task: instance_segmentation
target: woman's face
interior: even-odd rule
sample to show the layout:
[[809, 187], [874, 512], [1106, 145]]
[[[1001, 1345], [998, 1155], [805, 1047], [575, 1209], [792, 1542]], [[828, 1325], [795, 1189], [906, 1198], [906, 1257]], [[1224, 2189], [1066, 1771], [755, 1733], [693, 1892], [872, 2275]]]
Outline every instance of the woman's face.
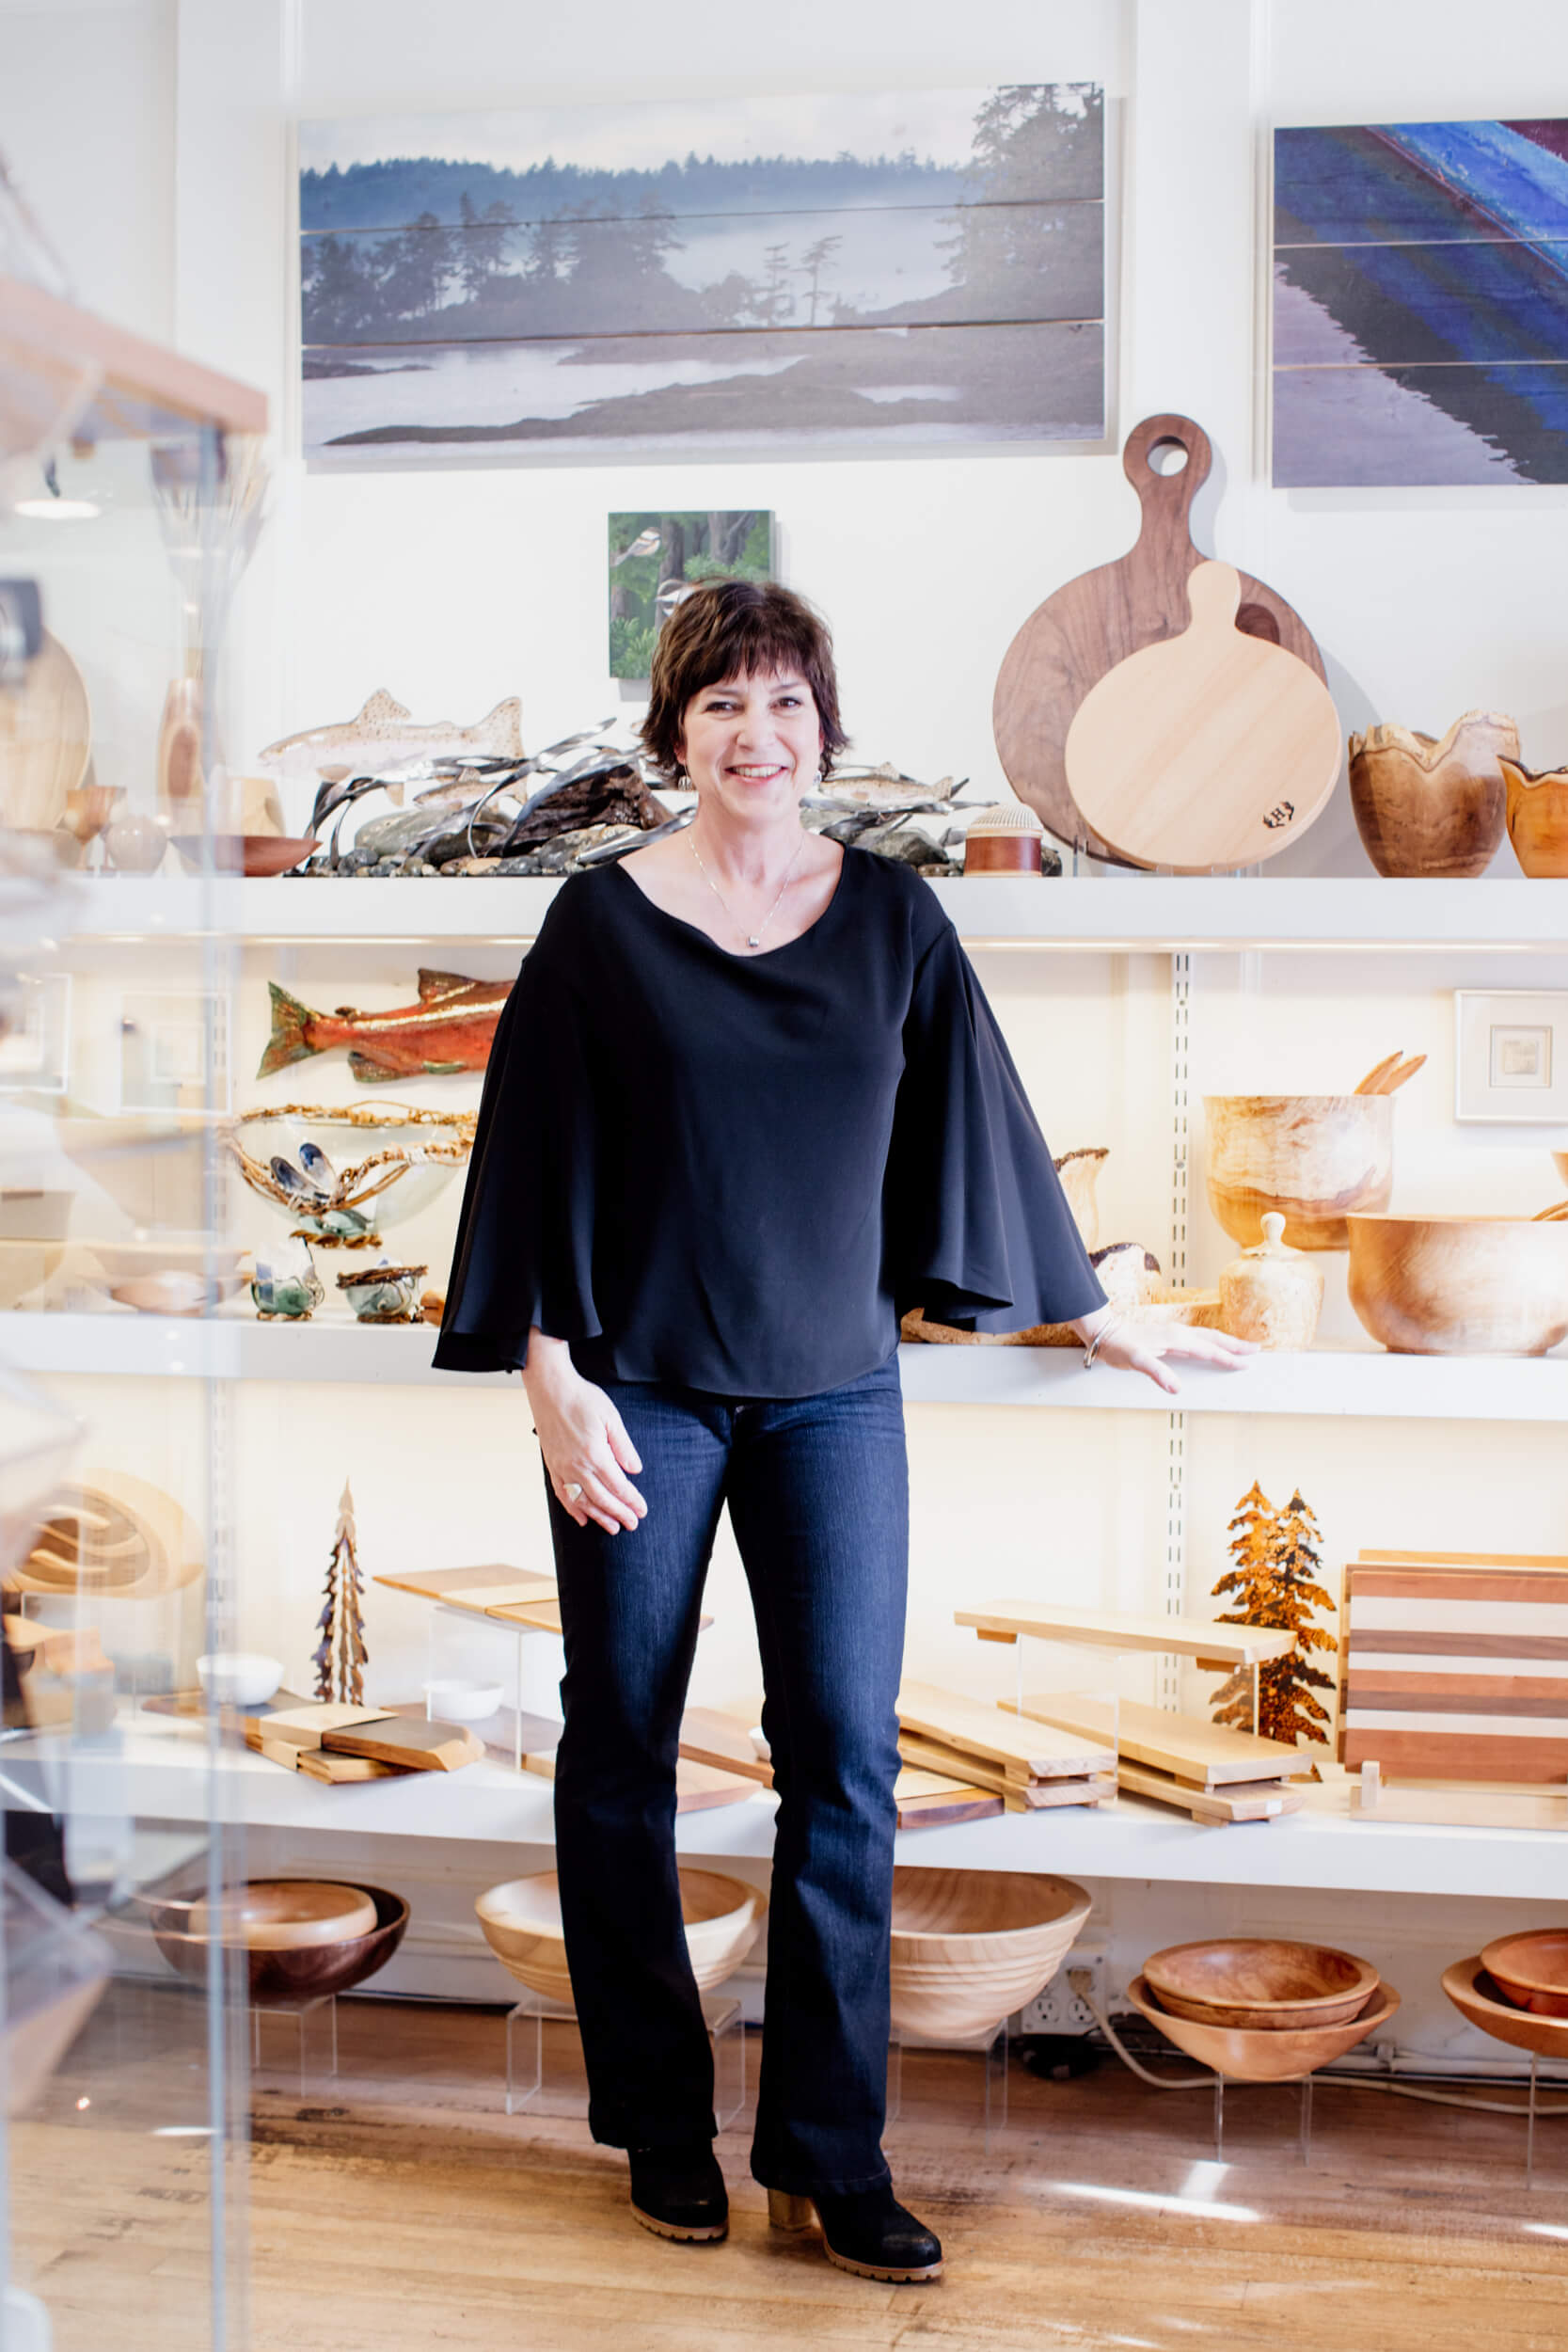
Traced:
[[703, 690], [686, 707], [680, 754], [687, 774], [705, 802], [717, 802], [726, 812], [748, 823], [772, 820], [794, 810], [803, 792], [818, 779], [823, 745], [818, 715], [810, 687], [799, 674], [788, 670], [728, 679]]

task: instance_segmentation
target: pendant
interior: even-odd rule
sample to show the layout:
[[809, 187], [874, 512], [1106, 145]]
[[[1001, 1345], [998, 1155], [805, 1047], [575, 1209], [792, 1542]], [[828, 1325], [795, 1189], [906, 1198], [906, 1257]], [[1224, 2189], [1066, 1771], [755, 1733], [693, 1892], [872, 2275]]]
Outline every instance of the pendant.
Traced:
[[750, 948], [756, 949], [760, 945], [760, 935], [749, 935], [747, 943]]

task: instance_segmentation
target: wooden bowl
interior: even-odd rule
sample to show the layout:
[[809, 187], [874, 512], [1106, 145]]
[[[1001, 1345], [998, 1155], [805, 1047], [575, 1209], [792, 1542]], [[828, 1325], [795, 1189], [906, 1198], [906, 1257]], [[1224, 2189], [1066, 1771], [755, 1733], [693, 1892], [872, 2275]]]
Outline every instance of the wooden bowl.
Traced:
[[216, 1910], [203, 1899], [189, 1905], [184, 1931], [206, 1942], [212, 1939], [215, 1918], [220, 1938], [229, 1947], [242, 1946], [247, 1950], [291, 1950], [341, 1942], [372, 1932], [377, 1923], [375, 1907], [369, 1895], [357, 1887], [339, 1883], [293, 1880], [258, 1881], [226, 1891]]
[[1568, 1221], [1543, 1222], [1519, 1217], [1353, 1215], [1350, 1218], [1349, 1294], [1351, 1304], [1368, 1332], [1392, 1352], [1446, 1355], [1540, 1356], [1568, 1335]]
[[[544, 1872], [500, 1883], [481, 1894], [474, 1906], [486, 1940], [508, 1972], [532, 1991], [570, 2007], [573, 1999], [564, 1948], [557, 1873]], [[678, 1872], [688, 1950], [699, 1992], [708, 1992], [731, 1975], [749, 1951], [767, 1908], [767, 1899], [753, 1885], [715, 1872], [683, 1867]]]
[[1471, 878], [1483, 874], [1502, 841], [1508, 799], [1498, 755], [1518, 755], [1516, 723], [1504, 714], [1472, 709], [1454, 722], [1440, 740], [1396, 723], [1382, 723], [1350, 739], [1349, 780], [1354, 814], [1364, 848], [1377, 871], [1383, 876]]
[[[212, 862], [215, 871], [240, 873], [247, 877], [272, 877], [302, 865], [320, 846], [314, 837], [248, 834], [216, 834], [212, 837]], [[187, 869], [199, 872], [203, 860], [203, 836], [177, 834], [173, 843]]]
[[1542, 2014], [1510, 2004], [1483, 1966], [1481, 1954], [1451, 1964], [1442, 1975], [1442, 1991], [1471, 2025], [1503, 2042], [1542, 2055], [1568, 2057], [1568, 2019]]
[[1507, 785], [1507, 830], [1519, 863], [1526, 875], [1532, 878], [1560, 878], [1568, 875], [1568, 768], [1532, 773], [1515, 760], [1504, 757], [1499, 763]]
[[1232, 1095], [1205, 1097], [1207, 1187], [1211, 1209], [1227, 1233], [1244, 1248], [1263, 1239], [1262, 1216], [1272, 1211], [1285, 1216], [1284, 1242], [1303, 1251], [1347, 1248], [1349, 1212], [1381, 1210], [1392, 1196], [1394, 1097], [1354, 1094], [1343, 1095]]
[[1370, 1963], [1333, 1948], [1278, 1940], [1241, 1938], [1187, 1944], [1161, 1950], [1146, 1962], [1142, 1976], [1161, 2007], [1174, 2015], [1220, 2027], [1268, 2030], [1338, 2025], [1353, 2020], [1377, 1987], [1378, 1972]]
[[1558, 1175], [1564, 1183], [1568, 1184], [1568, 1151], [1555, 1151], [1552, 1155]]
[[1054, 1975], [1088, 1916], [1092, 1899], [1080, 1885], [1056, 1876], [905, 1867], [895, 1871], [891, 1963], [893, 2024], [901, 2031], [949, 2043], [990, 2042], [1005, 2018], [1029, 2002]]
[[[355, 1889], [374, 1906], [375, 1925], [368, 1931], [329, 1942], [281, 1948], [251, 1948], [225, 1942], [225, 1949], [244, 1954], [247, 1964], [247, 1998], [254, 2007], [292, 2005], [329, 1994], [341, 1994], [371, 1977], [391, 1959], [408, 1925], [409, 1912], [406, 1900], [392, 1892], [368, 1885]], [[153, 1909], [151, 1926], [159, 1949], [182, 1977], [205, 1988], [212, 1939], [189, 1931], [190, 1903], [180, 1900]]]
[[1128, 1998], [1140, 2012], [1184, 2053], [1227, 2077], [1246, 2081], [1278, 2081], [1299, 2079], [1346, 2054], [1367, 2036], [1388, 2022], [1400, 2007], [1400, 1994], [1385, 1982], [1378, 1985], [1357, 2016], [1337, 2025], [1278, 2030], [1219, 2027], [1174, 2015], [1157, 2003], [1144, 1977], [1138, 1977], [1128, 1989]]
[[1515, 2007], [1550, 2018], [1568, 2019], [1568, 1929], [1547, 1929], [1511, 1935], [1489, 1944], [1481, 1954], [1481, 1964], [1504, 1997]]

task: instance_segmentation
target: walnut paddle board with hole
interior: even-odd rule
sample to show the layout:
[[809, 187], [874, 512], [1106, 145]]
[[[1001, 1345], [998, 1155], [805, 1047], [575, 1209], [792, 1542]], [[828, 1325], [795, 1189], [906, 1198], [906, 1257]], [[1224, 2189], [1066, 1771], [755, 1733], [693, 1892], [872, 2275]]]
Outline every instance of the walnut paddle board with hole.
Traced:
[[1181, 634], [1134, 653], [1101, 678], [1081, 704], [1069, 731], [1065, 756], [1074, 800], [1100, 835], [1131, 864], [1190, 873], [1245, 866], [1271, 858], [1301, 835], [1327, 803], [1338, 776], [1343, 748], [1338, 713], [1325, 685], [1302, 662], [1265, 640], [1243, 635], [1235, 626], [1242, 581], [1232, 566], [1212, 562], [1198, 564], [1186, 580], [1191, 620]]
[[[1123, 449], [1123, 468], [1140, 501], [1143, 521], [1137, 541], [1125, 555], [1066, 582], [1022, 625], [1003, 662], [993, 699], [993, 729], [1000, 761], [1019, 797], [1033, 806], [1057, 839], [1099, 856], [1116, 856], [1075, 804], [1064, 760], [1068, 732], [1080, 704], [1099, 680], [1134, 652], [1183, 631], [1187, 624], [1186, 579], [1204, 557], [1190, 534], [1193, 499], [1212, 469], [1212, 447], [1206, 432], [1190, 418], [1167, 412], [1148, 418], [1132, 429]], [[1294, 610], [1263, 582], [1242, 573], [1237, 628], [1277, 644], [1323, 678], [1323, 662], [1311, 634]], [[1160, 450], [1186, 452], [1185, 468], [1162, 474], [1151, 460]]]

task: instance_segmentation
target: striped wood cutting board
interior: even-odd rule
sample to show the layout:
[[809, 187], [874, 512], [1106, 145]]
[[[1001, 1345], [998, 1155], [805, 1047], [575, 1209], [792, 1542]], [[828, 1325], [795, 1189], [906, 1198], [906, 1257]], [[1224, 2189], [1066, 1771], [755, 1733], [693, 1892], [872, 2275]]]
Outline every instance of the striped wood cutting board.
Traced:
[[1351, 1768], [1374, 1759], [1387, 1772], [1414, 1777], [1542, 1783], [1568, 1779], [1568, 1558], [1514, 1555], [1493, 1561], [1407, 1555], [1365, 1558], [1347, 1564], [1345, 1596], [1344, 1763]]

